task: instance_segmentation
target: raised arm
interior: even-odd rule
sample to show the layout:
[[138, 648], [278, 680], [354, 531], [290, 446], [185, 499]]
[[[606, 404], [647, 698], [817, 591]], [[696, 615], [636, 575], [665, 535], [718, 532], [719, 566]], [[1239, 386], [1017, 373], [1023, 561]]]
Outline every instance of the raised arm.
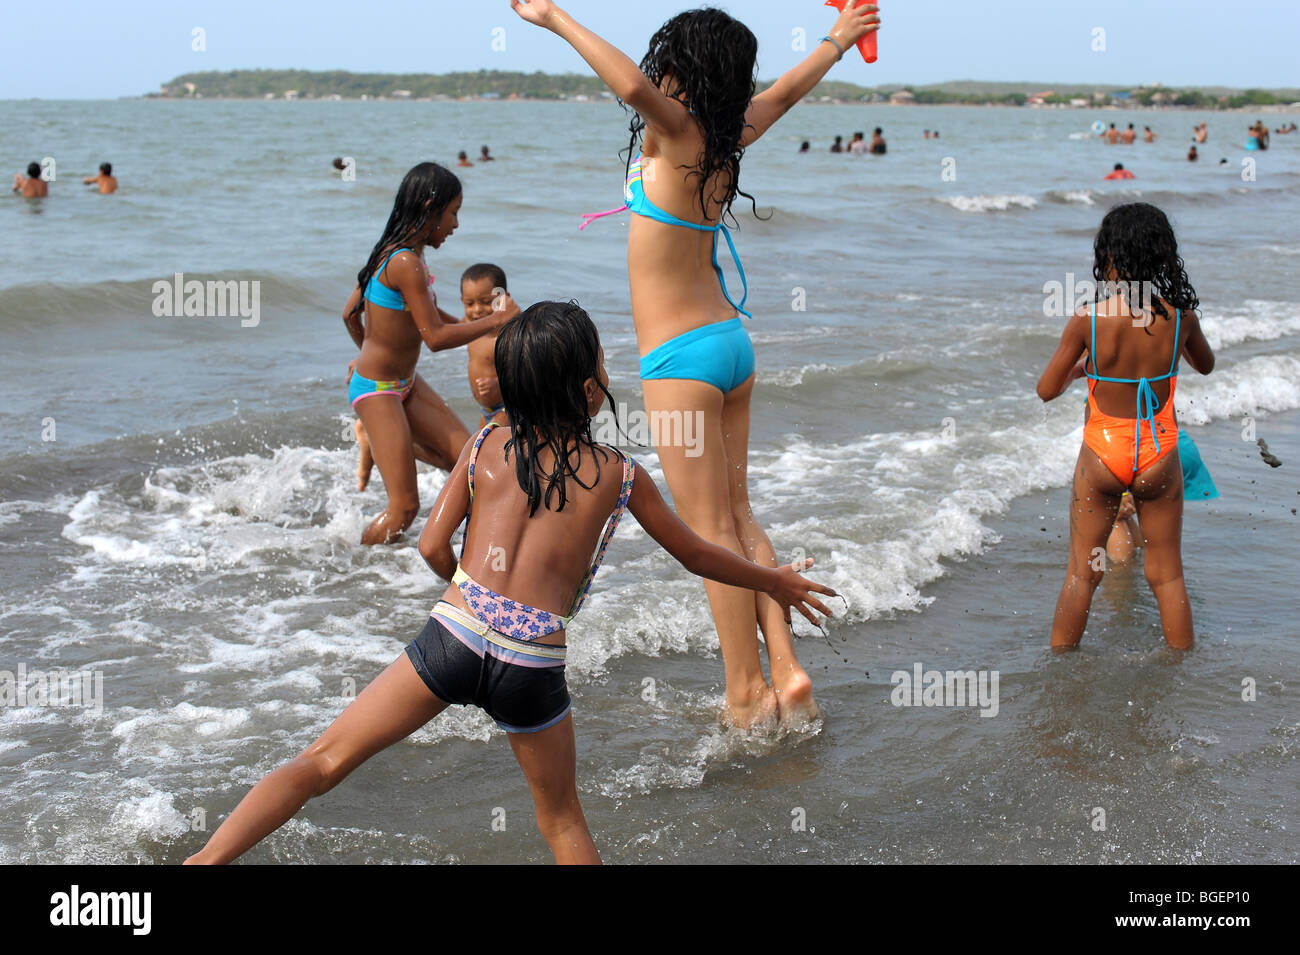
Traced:
[[584, 26], [550, 0], [511, 0], [511, 6], [522, 19], [548, 30], [566, 40], [587, 62], [616, 97], [634, 109], [648, 124], [669, 135], [685, 129], [689, 113], [682, 104], [668, 97], [643, 74], [637, 64], [624, 53]]
[[[836, 597], [833, 590], [802, 577], [792, 564], [773, 569], [752, 563], [721, 547], [710, 543], [697, 536], [665, 503], [652, 478], [638, 465], [628, 505], [630, 511], [649, 535], [691, 573], [727, 584], [767, 593], [782, 606], [786, 622], [790, 621], [792, 605], [814, 625], [820, 625], [809, 606], [828, 617], [832, 615], [828, 608], [810, 594], [814, 592]], [[809, 558], [799, 568], [806, 569], [813, 564]]]
[[879, 29], [878, 7], [872, 3], [856, 7], [847, 4], [828, 34], [833, 42], [819, 42], [815, 49], [798, 65], [783, 75], [771, 87], [754, 97], [746, 114], [747, 128], [741, 140], [741, 146], [748, 146], [758, 139], [787, 112], [801, 101], [825, 76], [846, 51], [850, 51], [860, 38]]
[[1050, 360], [1037, 385], [1037, 394], [1045, 403], [1062, 395], [1070, 384], [1083, 375], [1082, 357], [1087, 348], [1087, 344], [1083, 329], [1088, 326], [1088, 312], [1075, 312], [1067, 323], [1055, 353]]

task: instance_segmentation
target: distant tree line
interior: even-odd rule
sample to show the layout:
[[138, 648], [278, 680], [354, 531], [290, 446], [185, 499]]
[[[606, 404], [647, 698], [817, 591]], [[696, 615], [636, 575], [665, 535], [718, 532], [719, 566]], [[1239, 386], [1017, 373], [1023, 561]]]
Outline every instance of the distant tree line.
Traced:
[[[485, 71], [438, 74], [355, 73], [346, 71], [267, 70], [238, 70], [226, 72], [200, 72], [181, 75], [165, 84], [152, 96], [168, 98], [206, 97], [211, 98], [280, 98], [291, 91], [301, 98], [391, 98], [397, 95], [420, 99], [494, 96], [552, 100], [584, 96], [595, 98], [607, 95], [607, 88], [597, 77], [588, 75]], [[1119, 91], [1112, 87], [1104, 90], [1057, 91], [1042, 98], [1047, 104], [1066, 104], [1080, 97], [1095, 102], [1123, 102], [1144, 106], [1175, 106], [1211, 109], [1288, 104], [1300, 98], [1298, 91], [1245, 90], [1216, 93], [1158, 87]], [[954, 83], [950, 89], [941, 86], [869, 88], [838, 81], [826, 81], [814, 88], [811, 97], [845, 101], [880, 101], [905, 90], [918, 104], [1023, 105], [1037, 93], [1005, 83]], [[760, 90], [772, 85], [770, 81], [757, 84]]]

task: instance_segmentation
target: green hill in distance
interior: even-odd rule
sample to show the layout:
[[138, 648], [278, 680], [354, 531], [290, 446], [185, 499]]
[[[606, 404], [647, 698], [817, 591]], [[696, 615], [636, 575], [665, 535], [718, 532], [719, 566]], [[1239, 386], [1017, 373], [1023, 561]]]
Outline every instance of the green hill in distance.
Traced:
[[[266, 69], [186, 73], [164, 84], [149, 98], [438, 100], [483, 98], [496, 99], [592, 100], [612, 98], [602, 81], [592, 75], [486, 71], [437, 74], [400, 74]], [[810, 100], [836, 102], [892, 102], [926, 104], [1082, 106], [1179, 106], [1206, 109], [1288, 105], [1300, 101], [1300, 89], [1240, 90], [1218, 87], [1191, 89], [1158, 86], [1130, 87], [1025, 82], [981, 82], [964, 80], [930, 85], [887, 85], [868, 87], [840, 81], [824, 81], [811, 92]], [[760, 91], [773, 81], [759, 81]]]

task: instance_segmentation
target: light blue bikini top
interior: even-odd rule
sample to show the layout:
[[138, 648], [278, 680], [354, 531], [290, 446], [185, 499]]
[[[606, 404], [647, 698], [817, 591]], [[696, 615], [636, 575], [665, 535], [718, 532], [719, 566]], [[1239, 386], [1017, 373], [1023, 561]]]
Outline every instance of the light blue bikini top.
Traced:
[[[644, 191], [642, 179], [642, 154], [638, 154], [631, 164], [625, 184], [625, 206], [606, 212], [584, 215], [580, 230], [597, 218], [627, 210], [663, 223], [687, 228], [698, 231], [714, 233], [712, 253], [712, 263], [718, 276], [724, 297], [739, 313], [752, 319], [752, 314], [744, 308], [748, 295], [747, 278], [728, 228], [720, 222], [714, 225], [703, 225], [681, 219], [659, 208], [649, 200]], [[742, 283], [742, 299], [738, 305], [730, 296], [726, 286], [726, 280], [718, 261], [717, 236], [719, 231], [725, 238]]]
[[371, 277], [367, 285], [364, 295], [365, 299], [379, 306], [399, 311], [406, 310], [406, 304], [401, 293], [379, 282], [379, 275], [383, 273], [389, 261], [397, 254], [404, 251], [414, 251], [408, 248], [399, 248], [390, 254], [379, 268]]

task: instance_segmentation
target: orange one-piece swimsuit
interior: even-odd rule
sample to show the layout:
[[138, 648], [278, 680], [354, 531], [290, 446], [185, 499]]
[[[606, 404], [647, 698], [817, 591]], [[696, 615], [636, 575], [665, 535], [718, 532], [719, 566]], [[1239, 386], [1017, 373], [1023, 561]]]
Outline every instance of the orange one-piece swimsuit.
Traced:
[[[1091, 314], [1091, 373], [1085, 368], [1085, 374], [1089, 379], [1089, 416], [1084, 428], [1083, 441], [1125, 486], [1130, 485], [1134, 477], [1176, 449], [1178, 433], [1174, 410], [1174, 398], [1177, 376], [1181, 311], [1176, 309], [1175, 348], [1169, 371], [1158, 377], [1132, 379], [1108, 377], [1096, 373], [1096, 307], [1094, 303]], [[1137, 415], [1133, 418], [1111, 416], [1101, 411], [1095, 400], [1094, 391], [1096, 381], [1137, 384]], [[1150, 383], [1170, 378], [1169, 395], [1163, 406], [1157, 411], [1157, 399]], [[1143, 436], [1143, 422], [1147, 425], [1148, 436]]]

